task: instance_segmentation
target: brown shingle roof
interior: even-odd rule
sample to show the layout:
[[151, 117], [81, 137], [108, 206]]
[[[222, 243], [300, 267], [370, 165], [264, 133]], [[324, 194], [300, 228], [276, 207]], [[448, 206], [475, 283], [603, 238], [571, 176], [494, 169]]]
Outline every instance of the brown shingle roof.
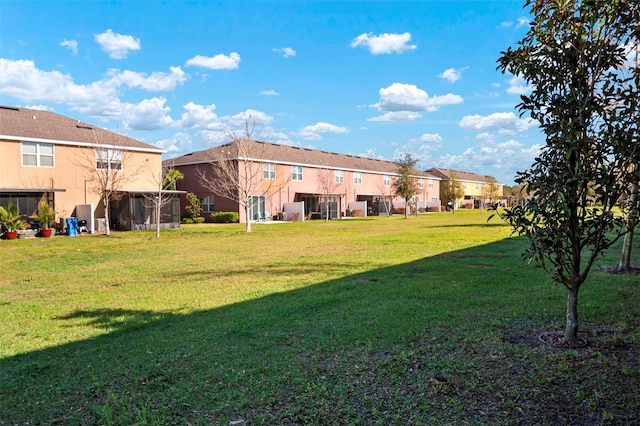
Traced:
[[455, 175], [455, 178], [462, 181], [473, 182], [488, 182], [488, 178], [485, 176], [470, 172], [459, 171], [451, 169], [437, 168], [431, 168], [424, 171], [436, 176], [444, 180], [448, 180]]
[[48, 111], [20, 108], [5, 106], [0, 106], [0, 135], [13, 138], [28, 138], [38, 140], [43, 140], [69, 142], [84, 144], [112, 144], [139, 150], [163, 152], [160, 148], [136, 140], [125, 136]]
[[[394, 162], [319, 150], [279, 144], [257, 141], [251, 141], [253, 145], [250, 152], [256, 152], [254, 160], [286, 164], [324, 167], [334, 169], [362, 171], [395, 174], [397, 170], [397, 164]], [[211, 150], [204, 150], [191, 153], [169, 160], [176, 166], [182, 165], [206, 163], [212, 160]], [[212, 148], [214, 150], [229, 150], [231, 159], [237, 157], [236, 141]], [[433, 174], [417, 171], [418, 175], [434, 178]]]

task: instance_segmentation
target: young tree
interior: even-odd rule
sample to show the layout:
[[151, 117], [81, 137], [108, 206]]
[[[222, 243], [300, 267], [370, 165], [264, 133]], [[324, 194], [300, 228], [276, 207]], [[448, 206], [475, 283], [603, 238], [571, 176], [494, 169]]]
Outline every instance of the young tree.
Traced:
[[[206, 171], [198, 170], [200, 185], [216, 194], [234, 201], [245, 211], [245, 231], [248, 233], [252, 232], [251, 227], [250, 212], [255, 197], [263, 197], [273, 189], [282, 187], [291, 179], [283, 176], [278, 176], [275, 164], [266, 162], [267, 156], [268, 144], [252, 140], [252, 136], [255, 125], [247, 119], [242, 137], [238, 137], [234, 132], [229, 132], [230, 143], [208, 149], [211, 157], [210, 168]], [[265, 164], [273, 164], [274, 170], [264, 168]], [[264, 177], [264, 173], [271, 173], [275, 176]]]
[[318, 171], [317, 179], [318, 189], [322, 195], [323, 201], [325, 205], [325, 221], [328, 221], [330, 213], [329, 204], [330, 197], [334, 195], [339, 185], [335, 180], [334, 171], [329, 169], [322, 169]]
[[[630, 183], [629, 166], [638, 162], [637, 116], [638, 102], [638, 72], [625, 73], [627, 48], [636, 49], [640, 10], [637, 0], [571, 1], [526, 0], [534, 18], [528, 32], [516, 47], [503, 52], [499, 60], [500, 70], [520, 76], [530, 83], [533, 89], [530, 95], [522, 96], [518, 109], [538, 122], [546, 137], [546, 145], [531, 167], [517, 176], [516, 182], [525, 184], [531, 196], [527, 204], [509, 209], [499, 214], [513, 227], [515, 233], [527, 236], [531, 243], [524, 256], [540, 264], [556, 283], [562, 284], [567, 289], [566, 325], [562, 341], [568, 344], [578, 341], [578, 293], [597, 258], [628, 230], [613, 211], [614, 205]], [[590, 189], [594, 194], [597, 205], [588, 208], [587, 203]]]
[[486, 182], [482, 186], [483, 206], [485, 200], [488, 200], [492, 208], [495, 202], [501, 197], [500, 188], [496, 179], [492, 176], [485, 176]]
[[628, 272], [632, 270], [631, 263], [631, 257], [633, 246], [633, 238], [638, 221], [640, 212], [639, 210], [640, 200], [638, 196], [639, 189], [637, 181], [631, 184], [631, 188], [627, 203], [627, 231], [624, 238], [618, 267], [618, 271], [623, 272]]
[[464, 198], [465, 191], [463, 186], [461, 182], [459, 181], [456, 173], [452, 172], [448, 180], [441, 183], [441, 196], [443, 201], [452, 207], [452, 214], [455, 214], [457, 200]]
[[152, 193], [143, 193], [147, 206], [152, 208], [155, 214], [156, 234], [156, 238], [160, 238], [161, 216], [162, 208], [170, 204], [173, 200], [175, 196], [175, 192], [167, 192], [176, 190], [176, 181], [184, 178], [184, 174], [180, 171], [174, 168], [171, 163], [165, 163], [159, 173], [151, 175], [151, 180], [157, 190]]
[[[91, 128], [94, 141], [93, 147], [83, 151], [76, 163], [84, 172], [85, 179], [89, 184], [90, 191], [100, 196], [105, 210], [105, 236], [111, 236], [111, 223], [110, 210], [111, 202], [121, 199], [124, 194], [122, 190], [127, 183], [133, 180], [144, 171], [144, 166], [140, 164], [136, 165], [132, 157], [132, 153], [127, 148], [124, 137], [114, 133], [110, 135], [110, 140], [103, 140], [100, 133]], [[123, 165], [126, 165], [126, 170], [123, 170]]]
[[418, 173], [415, 168], [417, 160], [412, 157], [411, 154], [407, 153], [403, 157], [396, 161], [397, 168], [395, 172], [399, 175], [394, 180], [392, 185], [395, 195], [401, 196], [405, 201], [405, 219], [408, 219], [411, 199], [418, 193], [419, 189], [416, 177]]
[[185, 195], [189, 204], [185, 208], [190, 218], [194, 223], [198, 223], [197, 221], [201, 214], [203, 209], [200, 200], [196, 194], [190, 192]]

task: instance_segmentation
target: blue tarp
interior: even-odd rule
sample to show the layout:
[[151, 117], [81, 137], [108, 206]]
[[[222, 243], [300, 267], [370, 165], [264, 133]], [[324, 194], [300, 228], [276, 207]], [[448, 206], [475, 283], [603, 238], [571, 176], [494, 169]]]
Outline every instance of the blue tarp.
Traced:
[[78, 219], [74, 217], [69, 217], [71, 218], [66, 218], [67, 230], [67, 235], [70, 236], [77, 236], [78, 234]]

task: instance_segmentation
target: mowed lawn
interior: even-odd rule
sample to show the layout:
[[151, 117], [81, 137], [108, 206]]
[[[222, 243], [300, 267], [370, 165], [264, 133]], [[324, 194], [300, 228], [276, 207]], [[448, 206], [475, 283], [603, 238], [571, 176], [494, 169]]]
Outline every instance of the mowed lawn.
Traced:
[[[253, 225], [254, 233], [244, 234], [242, 225], [192, 225], [163, 233], [159, 241], [153, 232], [115, 233], [113, 237], [87, 236], [0, 242], [0, 424], [198, 425], [257, 424], [280, 425], [582, 424], [634, 424], [640, 417], [640, 277], [594, 271], [580, 293], [581, 334], [589, 341], [588, 347], [570, 350], [547, 347], [536, 339], [540, 332], [564, 328], [565, 289], [552, 284], [541, 269], [521, 261], [526, 241], [510, 236], [510, 229], [487, 212], [463, 211], [420, 216]], [[600, 268], [617, 265], [618, 247], [602, 260]], [[633, 264], [640, 267], [640, 249], [635, 250]]]

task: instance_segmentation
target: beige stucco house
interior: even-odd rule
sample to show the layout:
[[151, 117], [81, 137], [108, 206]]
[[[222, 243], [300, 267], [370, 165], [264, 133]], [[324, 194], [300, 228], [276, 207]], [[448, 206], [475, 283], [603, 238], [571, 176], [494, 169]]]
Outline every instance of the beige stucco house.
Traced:
[[[151, 227], [155, 222], [151, 206], [144, 195], [158, 191], [157, 177], [162, 173], [162, 149], [87, 123], [47, 111], [5, 106], [0, 106], [0, 205], [17, 204], [21, 213], [27, 216], [35, 214], [41, 201], [46, 201], [56, 210], [56, 222], [65, 225], [65, 218], [72, 217], [87, 221], [88, 229], [97, 230], [104, 226], [105, 208], [98, 189], [97, 174], [107, 171], [115, 173], [119, 180], [116, 195], [111, 203], [111, 224], [114, 229], [137, 229]], [[163, 223], [179, 225], [179, 200], [176, 196], [173, 201], [163, 208]]]
[[[506, 205], [506, 201], [503, 196], [504, 188], [504, 184], [492, 181], [489, 177], [480, 175], [475, 173], [441, 168], [431, 168], [424, 171], [441, 179], [442, 183], [451, 180], [456, 180], [461, 184], [464, 190], [464, 196], [460, 199], [456, 200], [456, 208], [466, 208], [468, 209], [488, 207], [491, 203], [497, 203]], [[490, 186], [494, 187], [494, 192], [500, 196], [490, 201], [489, 191]], [[441, 200], [444, 198], [441, 193]], [[441, 185], [441, 190], [445, 187]]]

